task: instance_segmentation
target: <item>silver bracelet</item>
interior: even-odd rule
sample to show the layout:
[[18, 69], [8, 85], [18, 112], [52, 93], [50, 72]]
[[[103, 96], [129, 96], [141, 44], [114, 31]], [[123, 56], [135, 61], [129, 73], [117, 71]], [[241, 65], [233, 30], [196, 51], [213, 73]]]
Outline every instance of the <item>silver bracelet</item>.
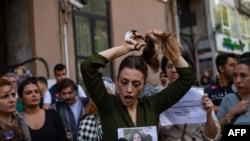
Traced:
[[232, 121], [231, 120], [227, 115], [225, 116], [227, 124], [228, 124]]

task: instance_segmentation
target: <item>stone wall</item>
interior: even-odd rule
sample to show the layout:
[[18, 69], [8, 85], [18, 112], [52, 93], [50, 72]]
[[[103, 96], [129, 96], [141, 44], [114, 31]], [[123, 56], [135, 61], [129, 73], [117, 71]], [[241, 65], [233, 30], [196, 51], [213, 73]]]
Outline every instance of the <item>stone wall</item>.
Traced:
[[[28, 4], [29, 0], [13, 0], [8, 2], [6, 6], [6, 25], [7, 39], [8, 59], [8, 64], [12, 65], [13, 64], [17, 64], [27, 60], [31, 58], [31, 54], [32, 54], [30, 41], [29, 30], [29, 15]], [[30, 63], [26, 65], [30, 66]]]

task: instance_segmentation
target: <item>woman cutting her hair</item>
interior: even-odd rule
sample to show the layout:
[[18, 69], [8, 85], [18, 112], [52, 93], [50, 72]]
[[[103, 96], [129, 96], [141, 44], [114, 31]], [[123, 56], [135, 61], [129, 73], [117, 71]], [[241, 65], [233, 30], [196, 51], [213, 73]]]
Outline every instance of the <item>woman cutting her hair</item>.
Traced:
[[[143, 41], [141, 44], [142, 35], [138, 32], [133, 30], [133, 31], [127, 33], [125, 37], [125, 41], [120, 45], [111, 48], [92, 55], [81, 64], [81, 73], [88, 92], [98, 109], [101, 121], [103, 133], [103, 140], [105, 141], [118, 140], [118, 131], [123, 128], [152, 126], [157, 128], [159, 121], [159, 117], [160, 113], [167, 109], [179, 100], [190, 88], [193, 85], [195, 78], [194, 74], [186, 61], [181, 56], [180, 46], [176, 38], [174, 38], [172, 34], [168, 34], [158, 30], [151, 30], [146, 33], [147, 45]], [[179, 78], [165, 89], [155, 95], [141, 98], [138, 98], [140, 93], [143, 91], [148, 74], [147, 63], [154, 62], [158, 62], [152, 60], [157, 58], [157, 54], [149, 55], [151, 53], [156, 50], [153, 45], [155, 43], [159, 45], [158, 51], [162, 53], [162, 54], [171, 58], [180, 76]], [[103, 82], [101, 74], [98, 69], [105, 66], [109, 61], [133, 51], [137, 51], [142, 48], [144, 48], [142, 56], [134, 55], [130, 55], [126, 57], [121, 62], [118, 70], [118, 74], [116, 82], [117, 88], [119, 92], [119, 96], [109, 95], [107, 92]], [[154, 43], [147, 42], [148, 40], [154, 42]], [[157, 130], [153, 133], [157, 134]], [[146, 52], [149, 54], [145, 56]]]

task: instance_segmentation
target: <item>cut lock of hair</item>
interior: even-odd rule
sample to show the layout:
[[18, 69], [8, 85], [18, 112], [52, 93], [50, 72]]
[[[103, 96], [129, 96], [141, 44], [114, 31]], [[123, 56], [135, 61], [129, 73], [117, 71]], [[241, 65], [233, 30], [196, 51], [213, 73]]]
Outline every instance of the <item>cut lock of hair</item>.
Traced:
[[147, 46], [144, 48], [142, 56], [143, 58], [150, 67], [156, 72], [158, 72], [160, 67], [160, 61], [158, 55], [159, 52], [160, 53], [170, 59], [170, 60], [174, 60], [181, 56], [181, 48], [180, 44], [176, 38], [174, 37], [172, 33], [165, 33], [165, 32], [158, 36], [160, 37], [159, 51], [157, 53], [157, 50], [154, 43], [150, 38], [146, 36], [145, 39], [146, 44], [147, 42]]
[[181, 57], [182, 48], [179, 42], [175, 36], [171, 33], [165, 33], [165, 32], [160, 35], [159, 34], [160, 40], [159, 48], [161, 52], [161, 53], [167, 57], [168, 59], [172, 60], [172, 61], [177, 59], [180, 55]]
[[144, 48], [141, 56], [131, 55], [130, 55], [123, 59], [119, 67], [118, 72], [118, 78], [120, 73], [124, 68], [131, 68], [135, 69], [139, 71], [144, 75], [144, 79], [146, 80], [148, 75], [148, 71], [147, 64], [153, 71], [158, 72], [160, 67], [160, 61], [158, 55], [159, 52], [160, 53], [165, 56], [171, 60], [173, 60], [177, 59], [177, 57], [181, 56], [181, 49], [180, 45], [178, 41], [173, 35], [172, 33], [166, 34], [168, 33], [164, 33], [160, 35], [158, 35], [160, 38], [160, 43], [159, 47], [160, 51], [158, 52], [156, 48], [155, 47], [154, 43], [150, 38], [146, 36], [145, 39], [146, 44], [147, 42], [147, 46]]
[[156, 72], [160, 71], [159, 70], [159, 66], [160, 66], [158, 55], [155, 49], [155, 47], [154, 43], [149, 37], [145, 37], [145, 41], [147, 44], [147, 45], [143, 50], [142, 57], [150, 67], [150, 68]]

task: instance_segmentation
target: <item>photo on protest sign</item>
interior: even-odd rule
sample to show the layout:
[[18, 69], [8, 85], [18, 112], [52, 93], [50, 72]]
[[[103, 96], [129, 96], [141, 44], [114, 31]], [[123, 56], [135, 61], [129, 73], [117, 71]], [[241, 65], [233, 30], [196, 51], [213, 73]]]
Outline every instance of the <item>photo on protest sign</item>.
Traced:
[[157, 131], [156, 126], [148, 126], [144, 127], [140, 127], [126, 128], [119, 128], [118, 131], [118, 141], [132, 141], [137, 139], [143, 141], [158, 141]]

